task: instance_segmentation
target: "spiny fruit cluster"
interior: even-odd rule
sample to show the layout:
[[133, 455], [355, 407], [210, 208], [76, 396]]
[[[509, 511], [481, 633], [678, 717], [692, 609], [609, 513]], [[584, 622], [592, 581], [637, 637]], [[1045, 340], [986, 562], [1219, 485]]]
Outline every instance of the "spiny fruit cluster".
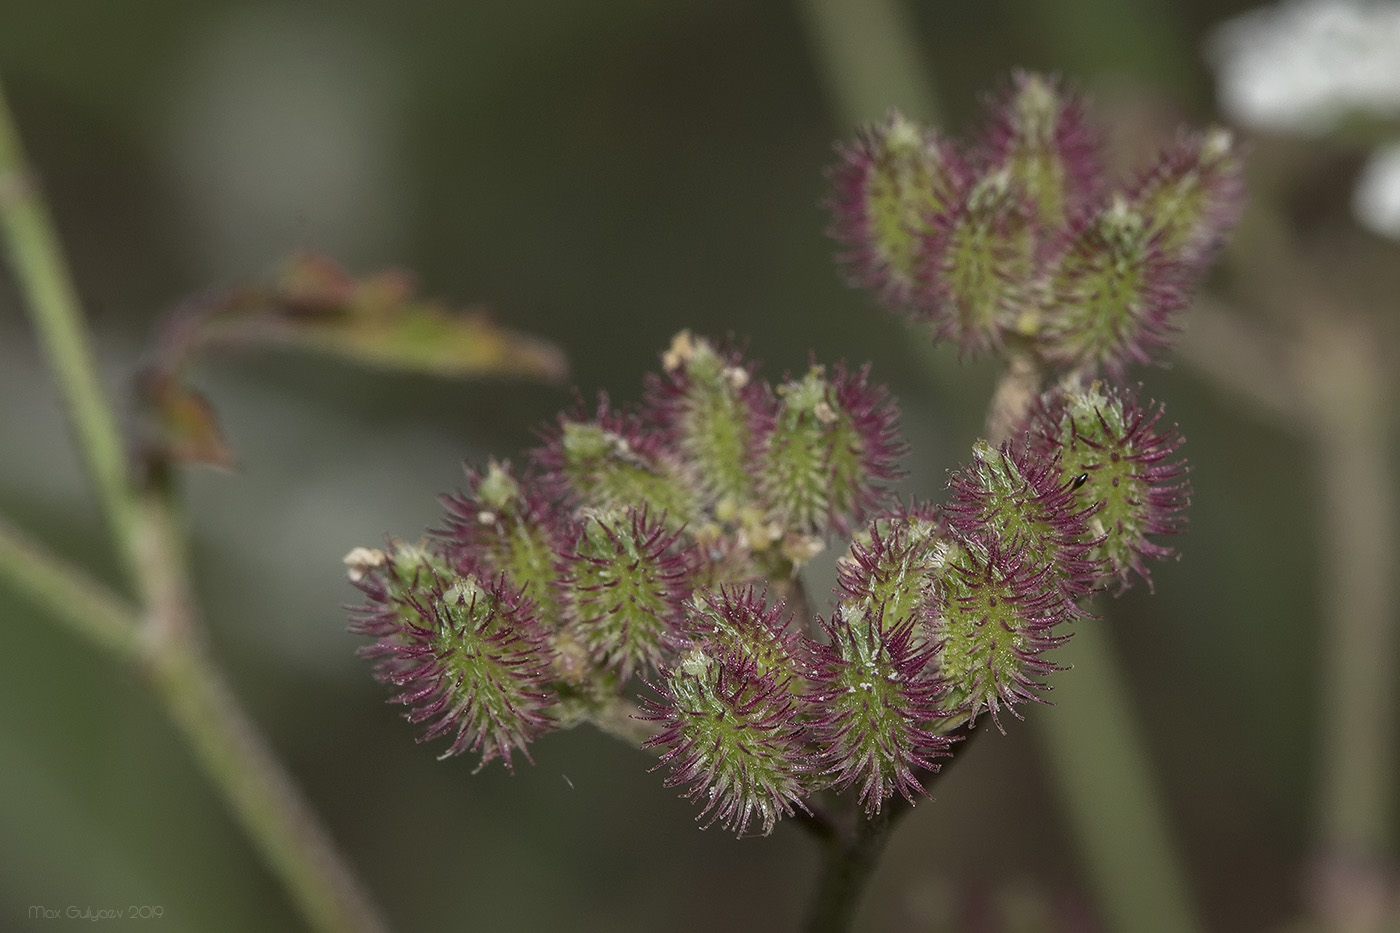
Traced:
[[[1148, 577], [1146, 562], [1171, 553], [1157, 538], [1177, 530], [1189, 495], [1176, 430], [1162, 425], [1162, 408], [1095, 378], [1151, 358], [1237, 206], [1238, 162], [1221, 133], [1186, 137], [1124, 191], [1103, 195], [1094, 140], [1073, 97], [1045, 78], [1017, 76], [982, 145], [970, 155], [896, 115], [842, 149], [831, 203], [851, 274], [964, 347], [1009, 353], [1061, 378], [1017, 410], [1007, 441], [977, 443], [969, 463], [951, 475], [946, 503], [896, 502], [890, 490], [903, 449], [892, 399], [861, 369], [815, 366], [772, 387], [737, 350], [684, 332], [675, 338], [637, 409], [617, 409], [606, 399], [558, 418], [521, 472], [502, 462], [468, 473], [467, 491], [445, 498], [446, 518], [422, 543], [354, 550], [346, 561], [367, 602], [355, 610], [351, 630], [374, 640], [362, 650], [426, 738], [447, 738], [446, 756], [469, 750], [506, 762], [544, 732], [631, 711], [675, 786], [700, 805], [700, 819], [743, 833], [754, 824], [766, 833], [819, 790], [852, 791], [872, 816], [896, 793], [912, 800], [966, 725], [1036, 698], [1086, 594]], [[842, 547], [830, 611], [810, 614], [797, 572], [830, 545]], [[640, 708], [626, 699], [634, 679], [647, 685]]]
[[[676, 338], [639, 411], [619, 411], [603, 399], [595, 411], [562, 415], [521, 476], [500, 462], [469, 474], [468, 490], [446, 499], [446, 520], [421, 544], [357, 550], [347, 560], [366, 599], [351, 628], [376, 640], [363, 650], [427, 738], [448, 737], [447, 755], [468, 750], [507, 761], [541, 733], [599, 715], [637, 674], [652, 688], [641, 708], [674, 785], [686, 785], [705, 816], [741, 833], [756, 821], [765, 832], [818, 789], [855, 787], [870, 814], [897, 791], [910, 798], [947, 750], [958, 725], [1034, 698], [1077, 599], [1115, 575], [1144, 574], [1142, 559], [1167, 553], [1149, 537], [1172, 530], [1186, 497], [1175, 432], [1157, 432], [1157, 414], [1102, 386], [1048, 396], [1016, 442], [977, 446], [972, 462], [953, 476], [946, 506], [895, 503], [888, 489], [902, 445], [895, 432], [896, 408], [863, 370], [817, 367], [771, 388], [736, 353], [685, 333]], [[806, 559], [852, 529], [830, 614], [793, 623], [793, 578]]]
[[1183, 132], [1134, 178], [1118, 185], [1105, 180], [1102, 144], [1077, 97], [1049, 78], [1019, 72], [1003, 95], [992, 102], [989, 122], [973, 146], [961, 146], [895, 112], [881, 124], [865, 129], [855, 143], [839, 147], [840, 161], [831, 171], [833, 234], [846, 247], [840, 258], [852, 283], [872, 289], [886, 305], [932, 325], [936, 337], [956, 342], [964, 352], [1028, 348], [1056, 369], [1101, 370], [1118, 379], [1129, 364], [1150, 362], [1171, 338], [1174, 314], [1184, 307], [1239, 212], [1242, 194], [1240, 157], [1227, 131]]

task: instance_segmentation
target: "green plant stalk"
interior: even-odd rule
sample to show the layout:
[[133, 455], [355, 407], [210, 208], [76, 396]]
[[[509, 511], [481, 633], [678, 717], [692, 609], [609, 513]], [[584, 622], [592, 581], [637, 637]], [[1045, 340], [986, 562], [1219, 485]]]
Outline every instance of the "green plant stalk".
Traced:
[[0, 89], [0, 229], [43, 350], [57, 379], [78, 443], [104, 509], [114, 543], [141, 597], [142, 610], [127, 608], [122, 601], [4, 523], [0, 523], [0, 576], [50, 611], [76, 633], [124, 661], [133, 662], [147, 676], [196, 757], [254, 843], [314, 929], [366, 933], [384, 929], [384, 924], [295, 784], [226, 685], [198, 637], [179, 527], [172, 510], [168, 476], [159, 476], [139, 495], [129, 475], [120, 432], [102, 389], [77, 298], [48, 210], [26, 167], [17, 131]]
[[809, 933], [840, 933], [849, 929], [867, 882], [873, 873], [895, 825], [906, 808], [896, 809], [891, 800], [878, 816], [868, 820], [857, 814], [853, 830], [849, 833], [833, 833], [822, 838], [824, 849], [823, 867], [810, 903], [804, 929]]
[[72, 569], [68, 564], [0, 517], [0, 578], [36, 604], [49, 610], [55, 620], [66, 625], [73, 633], [119, 658], [131, 661], [141, 649], [140, 618], [137, 609], [116, 594]]
[[[851, 927], [868, 881], [872, 877], [891, 834], [903, 818], [914, 809], [914, 802], [897, 795], [890, 799], [875, 818], [867, 819], [854, 804], [852, 794], [830, 799], [847, 805], [840, 821], [830, 813], [838, 808], [813, 807], [812, 815], [799, 821], [823, 847], [822, 869], [808, 905], [804, 929], [809, 933], [841, 933]], [[987, 731], [964, 724], [949, 734], [959, 740], [952, 758], [944, 761], [936, 772], [918, 772], [921, 785], [930, 796], [935, 785], [945, 777], [950, 767], [960, 759], [975, 736]]]
[[881, 119], [891, 106], [897, 106], [911, 119], [936, 125], [942, 122], [940, 103], [930, 81], [903, 0], [799, 0], [797, 6], [827, 89], [841, 119], [853, 125]]
[[1318, 832], [1323, 857], [1377, 861], [1394, 855], [1395, 812], [1393, 804], [1397, 765], [1395, 660], [1400, 634], [1395, 623], [1396, 512], [1387, 432], [1377, 427], [1386, 424], [1390, 402], [1374, 331], [1367, 325], [1333, 313], [1307, 327], [1299, 348], [1299, 366], [1317, 461], [1325, 638], [1320, 653], [1320, 679], [1326, 714], [1321, 720]]
[[1146, 751], [1131, 713], [1131, 700], [1112, 650], [1104, 620], [1089, 619], [1076, 622], [1076, 630], [1058, 660], [1074, 667], [1053, 677], [1052, 707], [1035, 711], [1034, 726], [1066, 817], [1075, 835], [1107, 929], [1148, 933], [1190, 933], [1203, 929], [1188, 893], [1189, 886], [1171, 845], [1166, 816], [1148, 769]]
[[32, 173], [28, 170], [18, 133], [3, 92], [0, 87], [0, 227], [22, 296], [29, 308], [40, 342], [53, 370], [84, 459], [120, 554], [133, 581], [139, 577], [135, 564], [137, 521], [120, 430], [100, 382], [89, 340], [79, 311], [80, 305], [52, 219]]
[[207, 776], [218, 787], [246, 832], [315, 930], [372, 933], [387, 927], [299, 788], [225, 682], [203, 642], [194, 599], [189, 592], [181, 528], [173, 507], [173, 475], [161, 470], [153, 478], [152, 488], [141, 497], [141, 565], [148, 603], [144, 670]]
[[366, 933], [387, 928], [338, 854], [336, 847], [256, 726], [243, 710], [203, 646], [191, 639], [172, 639], [151, 655], [145, 668], [152, 683], [207, 776], [223, 794], [249, 837], [256, 843], [270, 869], [280, 878], [312, 929]]
[[[190, 627], [184, 623], [143, 624], [139, 611], [0, 519], [0, 578], [90, 643], [134, 664], [147, 676], [210, 779], [221, 789], [244, 827], [317, 929], [329, 931], [373, 931], [383, 928], [352, 876], [343, 868], [331, 842], [253, 724], [239, 706], [216, 667], [192, 637]], [[151, 637], [157, 630], [173, 633], [164, 637]], [[179, 592], [178, 584], [171, 584], [166, 592]], [[168, 604], [179, 608], [183, 600]]]

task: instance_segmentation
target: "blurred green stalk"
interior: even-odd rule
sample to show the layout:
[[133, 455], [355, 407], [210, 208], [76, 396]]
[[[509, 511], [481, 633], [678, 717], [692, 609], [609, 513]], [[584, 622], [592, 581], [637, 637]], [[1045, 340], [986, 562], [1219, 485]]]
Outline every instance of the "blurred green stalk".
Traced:
[[[1185, 343], [1186, 358], [1220, 386], [1241, 394], [1284, 429], [1301, 432], [1313, 451], [1321, 627], [1315, 665], [1319, 690], [1316, 757], [1315, 846], [1311, 897], [1313, 913], [1329, 931], [1380, 929], [1372, 909], [1393, 886], [1396, 822], [1395, 793], [1400, 757], [1397, 732], [1397, 650], [1400, 646], [1400, 597], [1395, 570], [1400, 563], [1400, 536], [1395, 485], [1393, 374], [1380, 321], [1388, 310], [1384, 304], [1353, 306], [1326, 267], [1330, 255], [1303, 250], [1276, 181], [1270, 184], [1266, 166], [1245, 222], [1227, 254], [1232, 279], [1249, 305], [1273, 313], [1275, 330], [1261, 330], [1241, 312], [1219, 301], [1195, 309], [1194, 337]], [[1292, 363], [1280, 372], [1278, 358]]]
[[55, 228], [34, 176], [27, 168], [16, 127], [3, 93], [0, 89], [0, 225], [16, 278], [45, 354], [53, 370], [83, 457], [119, 552], [133, 581], [140, 577], [135, 564], [138, 532], [134, 498], [128, 480], [123, 442], [98, 372], [80, 313], [80, 305]]
[[923, 65], [908, 11], [902, 0], [799, 0], [798, 6], [812, 50], [836, 112], [850, 126], [879, 120], [894, 106], [913, 120], [935, 124], [942, 122], [942, 113], [936, 92]]
[[137, 610], [120, 597], [74, 570], [5, 520], [0, 518], [0, 578], [54, 614], [56, 620], [68, 626], [74, 633], [123, 660], [132, 660], [140, 651], [140, 622]]
[[1392, 857], [1397, 758], [1396, 667], [1400, 630], [1396, 624], [1396, 507], [1387, 426], [1393, 405], [1379, 338], [1368, 324], [1336, 314], [1311, 318], [1299, 354], [1300, 375], [1317, 458], [1321, 546], [1319, 558], [1324, 607], [1324, 641], [1319, 654], [1323, 713], [1320, 719], [1318, 831], [1324, 856], [1372, 861]]
[[130, 663], [146, 676], [207, 774], [310, 924], [317, 930], [371, 932], [385, 929], [378, 913], [294, 782], [228, 688], [203, 644], [185, 570], [183, 546], [166, 484], [139, 490], [129, 473], [122, 438], [100, 382], [80, 307], [52, 220], [27, 166], [12, 116], [0, 90], [0, 230], [42, 346], [58, 382], [82, 454], [104, 508], [114, 543], [140, 593], [141, 609], [133, 608], [5, 523], [0, 522], [0, 575], [91, 643]]
[[1157, 794], [1146, 751], [1131, 711], [1131, 699], [1107, 634], [1108, 620], [1088, 619], [1076, 622], [1076, 631], [1056, 660], [1072, 668], [1052, 677], [1051, 707], [1034, 711], [1035, 729], [1065, 816], [1077, 834], [1088, 874], [1107, 929], [1135, 933], [1184, 933], [1203, 929], [1187, 894], [1189, 886], [1170, 842], [1167, 816]]

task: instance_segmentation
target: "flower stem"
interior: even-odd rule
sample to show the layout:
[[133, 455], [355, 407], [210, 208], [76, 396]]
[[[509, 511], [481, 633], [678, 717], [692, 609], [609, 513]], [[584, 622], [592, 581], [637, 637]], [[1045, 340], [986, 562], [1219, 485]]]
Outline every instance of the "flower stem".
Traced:
[[[802, 825], [823, 845], [823, 866], [810, 902], [804, 928], [809, 933], [840, 933], [850, 928], [866, 886], [874, 871], [890, 835], [895, 827], [914, 807], [914, 802], [897, 794], [885, 803], [880, 813], [869, 819], [859, 812], [849, 813], [847, 826], [840, 826], [824, 809], [814, 808], [813, 817], [802, 821]], [[960, 756], [945, 761], [937, 771], [917, 773], [922, 787], [928, 793]], [[975, 735], [983, 731], [963, 723], [949, 735], [962, 741], [958, 746], [963, 751]], [[853, 798], [848, 795], [837, 800], [848, 802]]]
[[853, 832], [834, 834], [824, 838], [824, 861], [804, 927], [808, 933], [839, 933], [849, 929], [867, 882], [872, 875], [898, 817], [903, 813], [887, 806], [880, 814], [871, 819], [856, 818]]
[[934, 125], [942, 122], [941, 108], [910, 21], [910, 12], [903, 0], [801, 0], [797, 6], [808, 34], [808, 41], [840, 118], [853, 125], [880, 119], [891, 106], [898, 106], [909, 118]]
[[999, 445], [1012, 437], [1018, 427], [1024, 423], [1034, 401], [1041, 391], [1043, 374], [1035, 357], [1029, 351], [1014, 352], [1009, 359], [1007, 368], [998, 383], [989, 406], [986, 421], [987, 441], [993, 445]]
[[74, 570], [61, 559], [4, 520], [0, 518], [0, 577], [36, 603], [50, 610], [54, 618], [88, 641], [120, 658], [131, 659], [138, 653], [140, 645], [140, 620], [137, 610], [116, 594]]
[[1130, 695], [1109, 642], [1105, 620], [1082, 620], [1059, 660], [1074, 669], [1061, 672], [1054, 680], [1053, 706], [1037, 711], [1036, 730], [1068, 823], [1074, 832], [1107, 929], [1189, 933], [1203, 929], [1189, 894], [1189, 885], [1173, 847], [1166, 814], [1148, 769], [1146, 751], [1131, 710]]
[[656, 734], [656, 728], [648, 721], [641, 717], [639, 709], [636, 704], [624, 698], [619, 698], [602, 706], [588, 715], [586, 721], [590, 722], [601, 731], [628, 744], [639, 748]]
[[120, 555], [133, 579], [138, 575], [134, 564], [137, 521], [121, 434], [99, 377], [76, 293], [54, 225], [33, 173], [28, 170], [20, 140], [3, 92], [0, 87], [0, 227], [22, 296], [28, 307], [41, 344], [53, 370], [74, 431]]
[[246, 714], [202, 646], [191, 639], [172, 639], [150, 657], [146, 671], [170, 714], [212, 783], [222, 792], [249, 837], [257, 844], [270, 869], [280, 878], [312, 929], [364, 933], [386, 929], [382, 918], [339, 855], [330, 837], [251, 719]]
[[1366, 322], [1335, 314], [1311, 318], [1300, 347], [1298, 367], [1317, 463], [1324, 628], [1319, 669], [1325, 711], [1321, 728], [1318, 833], [1324, 856], [1376, 861], [1394, 854], [1395, 812], [1394, 797], [1397, 775], [1395, 658], [1400, 632], [1396, 625], [1396, 559], [1394, 467], [1384, 426], [1392, 406], [1375, 329]]
[[100, 381], [74, 287], [48, 210], [26, 165], [15, 126], [0, 89], [0, 230], [42, 347], [58, 382], [80, 449], [106, 515], [113, 542], [140, 596], [141, 609], [133, 608], [8, 525], [0, 521], [0, 576], [50, 611], [76, 633], [145, 674], [196, 757], [258, 849], [315, 930], [369, 933], [385, 928], [377, 913], [295, 784], [226, 685], [201, 641], [168, 474], [158, 471], [138, 488], [130, 473], [120, 433]]

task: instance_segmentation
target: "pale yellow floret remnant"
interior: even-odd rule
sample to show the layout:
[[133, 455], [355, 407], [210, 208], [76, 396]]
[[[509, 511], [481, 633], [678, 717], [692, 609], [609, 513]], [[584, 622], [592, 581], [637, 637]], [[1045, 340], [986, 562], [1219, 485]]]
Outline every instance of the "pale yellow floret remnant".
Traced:
[[361, 547], [356, 547], [343, 558], [343, 563], [347, 566], [349, 579], [353, 582], [358, 583], [371, 571], [383, 566], [386, 561], [386, 554], [383, 550]]

